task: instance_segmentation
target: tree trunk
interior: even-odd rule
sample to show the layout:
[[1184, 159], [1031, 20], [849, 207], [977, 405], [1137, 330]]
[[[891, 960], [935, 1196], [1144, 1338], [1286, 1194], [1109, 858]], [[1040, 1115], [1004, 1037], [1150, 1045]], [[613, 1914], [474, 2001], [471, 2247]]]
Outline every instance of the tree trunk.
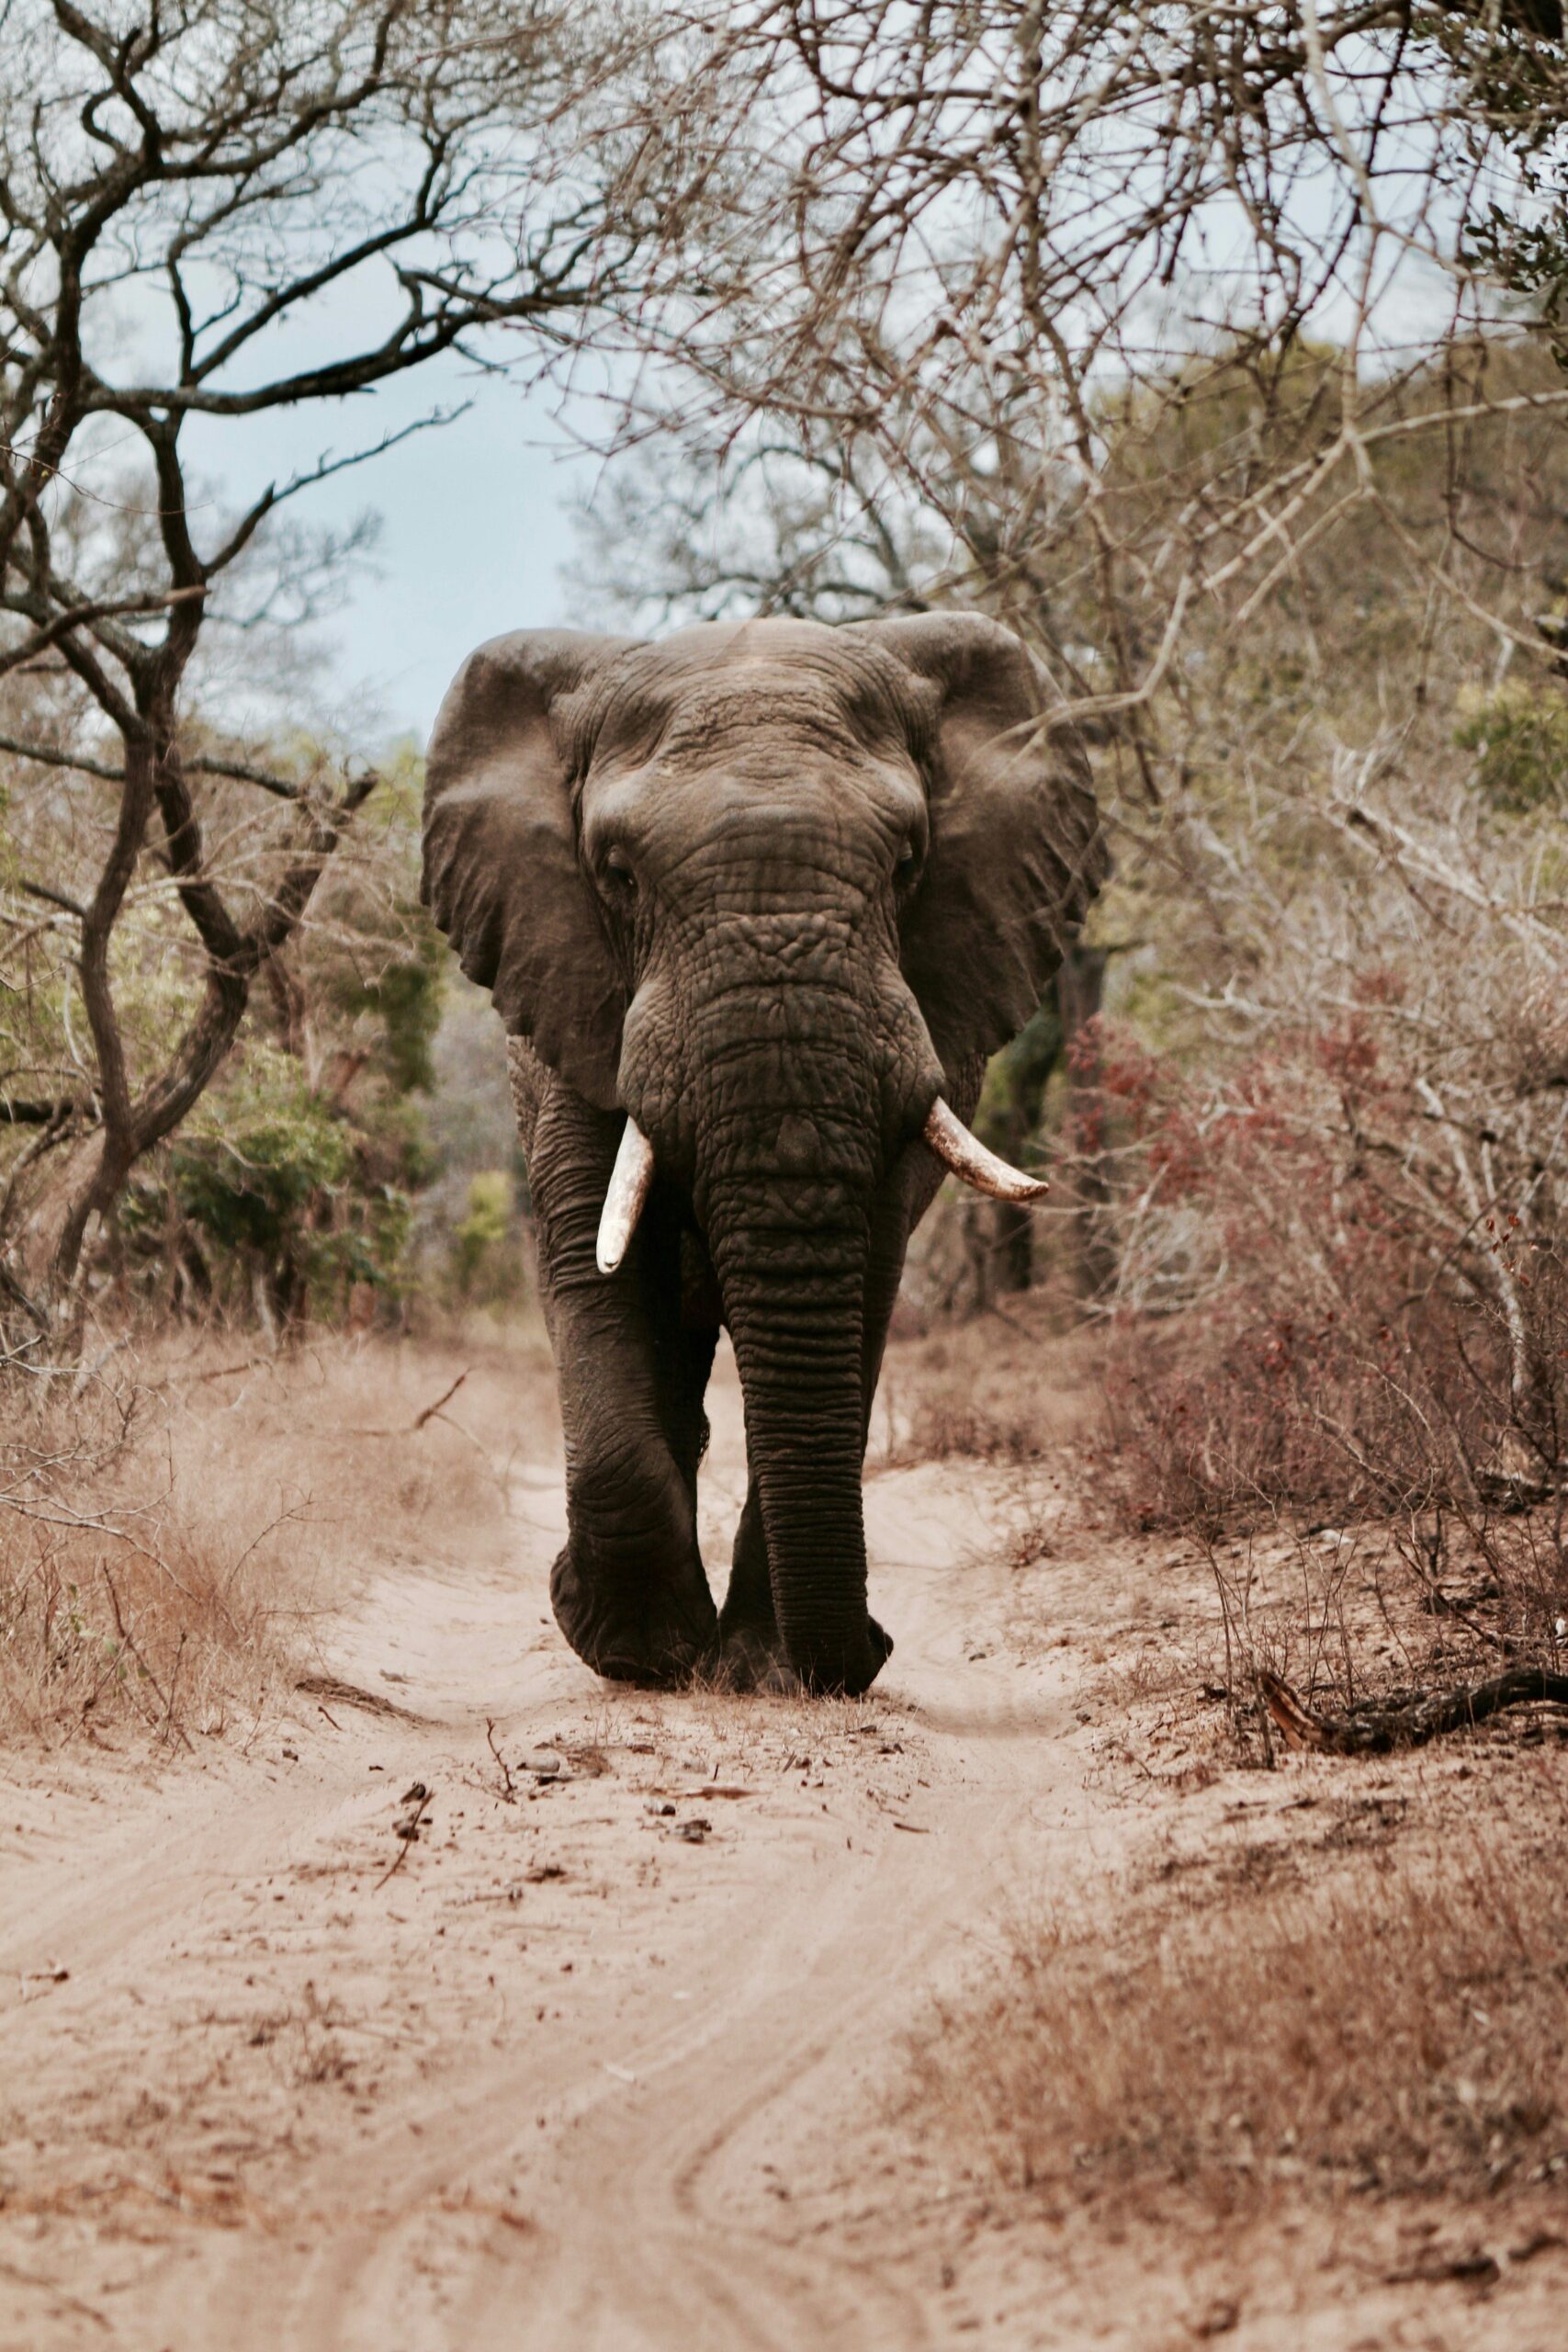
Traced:
[[1080, 1295], [1094, 1297], [1108, 1288], [1114, 1276], [1114, 1257], [1106, 1239], [1101, 1215], [1110, 1196], [1107, 1182], [1096, 1160], [1102, 1108], [1100, 1057], [1091, 1027], [1101, 1011], [1107, 952], [1075, 941], [1065, 956], [1055, 979], [1063, 1044], [1067, 1064], [1069, 1125], [1079, 1147], [1073, 1178], [1076, 1278]]
[[[300, 854], [287, 869], [252, 928], [236, 929], [204, 868], [201, 838], [171, 742], [155, 757], [151, 741], [129, 737], [118, 823], [94, 899], [83, 911], [79, 969], [96, 1059], [101, 1124], [55, 1159], [40, 1162], [38, 1182], [8, 1201], [1, 1243], [12, 1274], [48, 1327], [68, 1346], [79, 1337], [84, 1306], [80, 1280], [84, 1245], [93, 1218], [108, 1214], [137, 1161], [178, 1128], [229, 1057], [246, 1011], [254, 974], [290, 940], [348, 820], [375, 786], [374, 772], [355, 780], [337, 803], [306, 808]], [[209, 953], [205, 986], [198, 1011], [163, 1070], [132, 1100], [127, 1060], [108, 975], [108, 951], [155, 799], [163, 810], [169, 859], [180, 881], [180, 898]]]
[[165, 1069], [140, 1096], [112, 1133], [107, 1122], [64, 1148], [62, 1156], [40, 1163], [38, 1182], [11, 1206], [8, 1222], [15, 1236], [9, 1253], [17, 1276], [50, 1320], [68, 1335], [79, 1319], [78, 1281], [83, 1248], [92, 1217], [108, 1213], [137, 1160], [176, 1129], [231, 1050], [248, 1000], [248, 984], [234, 975], [210, 972], [202, 1006]]

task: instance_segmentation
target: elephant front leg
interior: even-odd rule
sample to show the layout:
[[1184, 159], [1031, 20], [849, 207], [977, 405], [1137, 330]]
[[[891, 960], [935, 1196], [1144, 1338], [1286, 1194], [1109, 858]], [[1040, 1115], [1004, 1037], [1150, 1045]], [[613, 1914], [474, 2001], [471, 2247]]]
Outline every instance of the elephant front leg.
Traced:
[[627, 1258], [613, 1277], [598, 1273], [593, 1254], [598, 1216], [620, 1126], [545, 1077], [531, 1124], [520, 1119], [537, 1222], [543, 1303], [558, 1368], [567, 1463], [568, 1540], [551, 1571], [551, 1602], [561, 1631], [582, 1661], [608, 1679], [656, 1685], [676, 1684], [712, 1661], [718, 1623], [700, 1556], [696, 1523], [696, 1474], [707, 1430], [701, 1404], [717, 1331], [684, 1329], [681, 1308], [679, 1216], [657, 1187]]
[[754, 1482], [749, 1487], [735, 1539], [730, 1579], [719, 1620], [718, 1677], [726, 1686], [739, 1690], [791, 1689], [795, 1680], [786, 1659], [774, 1609], [759, 1495]]
[[659, 1425], [637, 1415], [624, 1384], [596, 1379], [592, 1360], [580, 1385], [563, 1375], [563, 1405], [568, 1416], [568, 1540], [551, 1570], [550, 1595], [558, 1624], [579, 1657], [607, 1679], [665, 1686], [680, 1682], [712, 1659], [718, 1623], [700, 1556], [691, 1488]]
[[550, 1286], [547, 1315], [558, 1363], [567, 1459], [569, 1539], [551, 1573], [551, 1600], [560, 1628], [581, 1658], [609, 1679], [668, 1686], [711, 1664], [717, 1642], [717, 1619], [701, 1558], [697, 1529], [697, 1469], [708, 1433], [702, 1400], [717, 1332], [683, 1328], [679, 1299], [679, 1239], [669, 1204], [654, 1198], [624, 1268], [608, 1279], [595, 1273], [590, 1285]]

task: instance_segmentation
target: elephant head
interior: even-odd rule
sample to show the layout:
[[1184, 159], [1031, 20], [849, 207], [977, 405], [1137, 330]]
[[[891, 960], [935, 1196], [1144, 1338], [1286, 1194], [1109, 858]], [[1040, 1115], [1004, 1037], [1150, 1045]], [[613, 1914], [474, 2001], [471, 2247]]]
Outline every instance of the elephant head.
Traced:
[[600, 1266], [614, 1277], [654, 1172], [680, 1189], [705, 1241], [735, 1351], [778, 1623], [792, 1667], [816, 1687], [863, 1688], [881, 1660], [869, 1650], [860, 1481], [866, 1405], [868, 1262], [894, 1171], [925, 1141], [965, 1177], [1023, 1196], [1038, 1187], [990, 1159], [948, 1105], [972, 1102], [984, 1059], [1027, 1021], [1103, 873], [1105, 854], [1079, 749], [1044, 726], [1052, 697], [1043, 672], [1011, 633], [976, 616], [932, 616], [837, 628], [781, 619], [690, 628], [658, 644], [576, 633], [519, 633], [480, 648], [449, 690], [429, 750], [424, 896], [471, 978], [491, 989], [503, 1021], [581, 1098], [628, 1115], [599, 1235]]

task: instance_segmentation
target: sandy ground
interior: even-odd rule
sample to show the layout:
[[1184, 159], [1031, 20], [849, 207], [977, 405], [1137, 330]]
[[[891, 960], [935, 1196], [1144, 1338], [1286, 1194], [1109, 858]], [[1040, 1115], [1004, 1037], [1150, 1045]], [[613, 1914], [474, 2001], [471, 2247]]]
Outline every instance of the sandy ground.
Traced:
[[[874, 1603], [898, 1646], [878, 1690], [856, 1706], [614, 1692], [576, 1664], [548, 1622], [545, 1583], [564, 1513], [554, 1430], [539, 1427], [513, 1467], [506, 1542], [463, 1562], [372, 1561], [354, 1606], [322, 1630], [321, 1670], [402, 1711], [302, 1692], [295, 1714], [152, 1773], [128, 1757], [14, 1764], [0, 1785], [0, 2348], [17, 2352], [117, 2345], [140, 2352], [766, 2352], [1106, 2345], [1144, 2352], [1214, 2338], [1264, 2352], [1414, 2346], [1555, 2352], [1568, 2338], [1563, 2244], [1497, 2245], [1494, 2278], [1464, 2256], [1492, 2227], [1457, 2215], [1273, 2210], [1242, 2229], [1148, 2200], [1051, 2214], [950, 2165], [929, 2121], [899, 2102], [909, 2030], [935, 1995], [956, 2000], [1021, 1903], [1126, 1874], [1168, 1826], [1122, 1745], [1126, 1720], [1104, 1691], [1119, 1646], [1175, 1647], [1202, 1596], [1190, 1566], [1086, 1531], [1061, 1487], [1027, 1571], [1009, 1565], [1009, 1481], [977, 1462], [882, 1470], [867, 1487]], [[1181, 1797], [1183, 1835], [1224, 1838], [1298, 1798], [1292, 1780], [1201, 1774]], [[733, 1377], [716, 1388], [705, 1508], [708, 1558], [725, 1558], [744, 1468]]]

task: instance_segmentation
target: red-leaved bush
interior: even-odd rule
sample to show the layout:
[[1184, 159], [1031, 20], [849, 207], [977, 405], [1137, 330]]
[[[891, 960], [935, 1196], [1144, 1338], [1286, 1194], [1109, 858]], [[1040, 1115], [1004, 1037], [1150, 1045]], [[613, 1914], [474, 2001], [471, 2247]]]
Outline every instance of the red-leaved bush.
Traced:
[[1122, 1497], [1136, 1522], [1236, 1525], [1291, 1511], [1299, 1521], [1447, 1510], [1478, 1521], [1554, 1497], [1568, 1445], [1568, 1267], [1561, 1218], [1568, 1029], [1549, 1056], [1541, 1022], [1515, 1023], [1513, 1066], [1491, 1065], [1487, 1104], [1437, 1087], [1421, 1064], [1429, 1035], [1404, 1023], [1404, 993], [1381, 971], [1359, 1006], [1280, 1030], [1217, 1083], [1196, 1081], [1109, 1030], [1084, 1049], [1098, 1054], [1102, 1135], [1076, 1141], [1115, 1170], [1109, 1207], [1119, 1272], [1111, 1320], [1109, 1382]]

